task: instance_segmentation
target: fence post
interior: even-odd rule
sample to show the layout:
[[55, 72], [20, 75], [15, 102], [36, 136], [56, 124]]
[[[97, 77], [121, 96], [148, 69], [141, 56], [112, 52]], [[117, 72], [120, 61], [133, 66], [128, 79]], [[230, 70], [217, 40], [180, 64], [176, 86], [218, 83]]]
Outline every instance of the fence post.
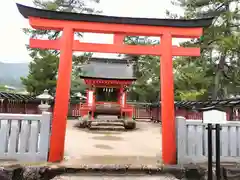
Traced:
[[186, 128], [187, 128], [186, 124], [186, 120], [185, 118], [181, 116], [177, 116], [176, 119], [176, 132], [177, 138], [176, 136], [177, 146], [177, 163], [180, 164], [184, 163], [185, 158], [186, 154], [187, 143], [186, 140]]
[[46, 161], [48, 160], [48, 156], [50, 143], [51, 127], [52, 121], [52, 113], [48, 112], [42, 112], [41, 122], [40, 135], [40, 142], [39, 147], [40, 157], [42, 161]]

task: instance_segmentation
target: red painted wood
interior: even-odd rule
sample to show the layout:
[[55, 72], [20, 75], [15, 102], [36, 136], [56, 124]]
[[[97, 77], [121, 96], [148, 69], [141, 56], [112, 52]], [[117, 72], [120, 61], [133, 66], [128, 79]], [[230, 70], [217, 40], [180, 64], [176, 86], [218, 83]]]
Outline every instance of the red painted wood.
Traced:
[[123, 44], [124, 42], [125, 35], [123, 34], [114, 34], [114, 40], [113, 44]]
[[[12, 101], [8, 102], [5, 99], [2, 104], [0, 99], [0, 112], [2, 113], [33, 114], [39, 114], [40, 112], [38, 107], [39, 103], [33, 103], [17, 101], [14, 107], [12, 107]], [[133, 113], [135, 118], [136, 116], [136, 119], [152, 119], [150, 118], [156, 119], [161, 117], [158, 112], [160, 112], [161, 108], [157, 107], [153, 108], [144, 107], [133, 105]], [[203, 113], [194, 111], [183, 109], [178, 108], [175, 112], [175, 116], [182, 116], [186, 118], [186, 119], [197, 120], [202, 120], [202, 114]], [[81, 112], [85, 110], [86, 110], [86, 115], [89, 110], [87, 106], [84, 106], [86, 105], [81, 103], [79, 104], [70, 104], [68, 115], [73, 117], [77, 117], [82, 116]], [[231, 121], [238, 120], [240, 119], [240, 114], [233, 113], [233, 119], [230, 119], [230, 109], [226, 108], [225, 111], [227, 114], [227, 120]], [[52, 106], [49, 110], [49, 112], [53, 112]], [[105, 103], [103, 102], [97, 102], [100, 103]], [[6, 108], [9, 107], [8, 109]]]
[[64, 145], [65, 139], [66, 123], [68, 111], [68, 105], [70, 94], [71, 77], [72, 67], [72, 49], [74, 33], [73, 29], [67, 27], [63, 30], [63, 34], [61, 38], [61, 44], [60, 59], [58, 73], [58, 77], [56, 91], [54, 110], [53, 114], [52, 127], [51, 137], [50, 142], [49, 161], [51, 162], [55, 162], [60, 161], [63, 159], [64, 155]]
[[164, 34], [171, 33], [172, 37], [177, 38], [198, 38], [202, 35], [203, 29], [198, 27], [194, 28], [183, 28], [177, 27], [155, 26], [138, 25], [118, 24], [109, 24], [105, 23], [89, 22], [67, 21], [62, 20], [58, 20], [44, 19], [36, 17], [29, 17], [29, 21], [31, 26], [36, 29], [56, 30], [60, 30], [61, 31], [64, 27], [68, 27], [72, 28], [76, 31], [81, 32], [87, 32], [104, 33], [115, 34], [113, 33], [123, 34], [126, 36], [160, 36]]
[[164, 53], [161, 57], [161, 71], [160, 69], [161, 77], [161, 108], [162, 130], [162, 158], [164, 163], [167, 164], [175, 164], [176, 162], [176, 133], [174, 108], [174, 90], [173, 83], [174, 85], [173, 76], [173, 72], [172, 51], [172, 37], [170, 33], [163, 35], [161, 40], [164, 48]]
[[[107, 44], [87, 43], [82, 43], [78, 41], [74, 41], [73, 47], [73, 51], [93, 52], [112, 53], [132, 54], [139, 55], [143, 54], [148, 55], [152, 55], [161, 56], [164, 52], [164, 47], [162, 47], [162, 45], [149, 46], [151, 45], [127, 45], [121, 44], [123, 45], [117, 44]], [[59, 40], [48, 40], [30, 39], [30, 46], [33, 48], [49, 49], [53, 49], [60, 50], [60, 45]], [[172, 52], [173, 56], [200, 56], [200, 49], [198, 48], [187, 48], [183, 47], [173, 46], [172, 48]]]
[[[202, 28], [183, 28], [154, 26], [134, 25], [118, 24], [111, 24], [92, 22], [82, 22], [58, 20], [44, 19], [33, 17], [29, 17], [29, 22], [32, 27], [37, 29], [64, 30], [63, 37], [59, 40], [52, 41], [46, 40], [30, 40], [30, 48], [53, 49], [61, 50], [61, 51], [56, 98], [53, 121], [53, 126], [50, 149], [49, 161], [54, 162], [63, 160], [64, 140], [67, 110], [69, 96], [70, 80], [72, 61], [72, 51], [102, 52], [113, 53], [140, 54], [145, 54], [161, 56], [161, 82], [162, 112], [161, 112], [163, 127], [162, 126], [163, 140], [163, 145], [162, 154], [164, 164], [172, 164], [176, 163], [176, 150], [174, 108], [172, 60], [172, 56], [199, 56], [201, 51], [197, 48], [172, 47], [172, 37], [197, 38], [202, 35]], [[116, 34], [114, 40], [114, 44], [104, 44], [82, 43], [77, 41], [73, 41], [73, 30], [81, 32], [108, 33]], [[155, 46], [136, 46], [125, 45], [121, 43], [124, 36], [128, 36], [130, 35], [141, 35], [162, 37], [161, 45]], [[123, 111], [129, 112], [129, 117], [133, 112], [133, 107], [128, 105]], [[93, 84], [93, 81], [85, 81], [91, 84]], [[106, 82], [98, 82], [103, 84]]]

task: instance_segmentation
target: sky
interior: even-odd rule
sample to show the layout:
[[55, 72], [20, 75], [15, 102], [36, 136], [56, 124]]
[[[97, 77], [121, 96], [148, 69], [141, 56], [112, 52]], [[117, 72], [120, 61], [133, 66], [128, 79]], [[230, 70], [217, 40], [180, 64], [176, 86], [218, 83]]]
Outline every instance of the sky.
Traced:
[[[33, 6], [32, 0], [2, 0], [0, 8], [0, 20], [1, 24], [0, 33], [0, 62], [16, 63], [17, 62], [30, 62], [31, 60], [26, 49], [26, 45], [29, 41], [29, 37], [23, 33], [22, 28], [30, 27], [27, 20], [22, 17], [18, 11], [15, 2], [30, 6]], [[172, 6], [170, 0], [107, 0], [100, 0], [99, 4], [95, 5], [95, 8], [102, 11], [102, 15], [117, 16], [135, 17], [158, 18], [164, 18], [166, 17], [165, 13], [167, 9], [173, 9], [174, 7], [175, 12], [182, 13], [182, 10]], [[110, 43], [114, 40], [112, 35], [102, 35], [90, 33], [84, 33], [83, 40], [85, 42], [106, 43]], [[101, 53], [95, 53], [94, 57], [95, 56], [102, 56], [106, 57], [106, 54]], [[108, 57], [116, 57], [116, 55], [112, 54], [108, 54]]]

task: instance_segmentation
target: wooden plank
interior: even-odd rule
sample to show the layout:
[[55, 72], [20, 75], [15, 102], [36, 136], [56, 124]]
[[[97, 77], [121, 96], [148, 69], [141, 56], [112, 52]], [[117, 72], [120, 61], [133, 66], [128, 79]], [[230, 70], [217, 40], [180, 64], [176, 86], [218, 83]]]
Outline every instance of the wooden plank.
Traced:
[[39, 127], [39, 121], [31, 121], [30, 135], [29, 140], [29, 155], [33, 157], [35, 156], [37, 152], [37, 148], [38, 140], [39, 133], [38, 129], [39, 131], [38, 125]]
[[61, 31], [65, 27], [70, 28], [75, 30], [73, 31], [84, 32], [88, 32], [103, 33], [110, 34], [115, 33], [124, 34], [127, 36], [160, 36], [164, 34], [170, 33], [173, 37], [178, 38], [198, 38], [202, 35], [203, 31], [203, 28], [199, 27], [190, 27], [185, 28], [181, 27], [177, 27], [155, 26], [138, 25], [122, 24], [110, 24], [95, 22], [85, 22], [69, 21], [65, 21], [49, 19], [44, 19], [37, 17], [29, 17], [29, 22], [32, 27], [36, 29], [52, 30], [56, 30]]
[[177, 134], [176, 132], [177, 136], [177, 160], [178, 164], [182, 164], [180, 163], [184, 162], [184, 158], [186, 157], [186, 148], [187, 144], [186, 139], [187, 138], [186, 135], [186, 119], [184, 117], [178, 116], [180, 117], [176, 117], [177, 125]]
[[195, 137], [196, 145], [196, 155], [202, 156], [204, 155], [203, 152], [203, 148], [204, 148], [203, 144], [204, 140], [204, 134], [203, 136], [204, 130], [203, 128], [205, 127], [202, 125], [197, 125], [196, 128], [196, 135], [195, 133], [196, 139]]
[[188, 125], [187, 130], [188, 134], [187, 132], [187, 147], [188, 147], [187, 151], [187, 155], [189, 156], [193, 156], [197, 155], [195, 153], [196, 145], [196, 141], [195, 136], [196, 138], [195, 134], [196, 136], [195, 126], [193, 125]]
[[1, 126], [0, 131], [0, 143], [1, 141], [0, 150], [0, 157], [3, 157], [4, 153], [5, 154], [8, 144], [8, 137], [9, 125], [8, 120], [7, 120], [0, 119]]
[[229, 137], [228, 130], [228, 126], [223, 126], [221, 131], [221, 135], [220, 135], [222, 140], [221, 144], [222, 146], [222, 150], [221, 155], [227, 157], [229, 154], [229, 149], [228, 151], [229, 145]]
[[22, 121], [21, 122], [21, 129], [19, 137], [20, 137], [19, 140], [20, 138], [19, 147], [19, 153], [22, 154], [27, 153], [29, 148], [28, 145], [29, 145], [28, 140], [29, 142], [30, 132], [30, 122], [28, 120], [24, 120]]
[[41, 116], [42, 115], [28, 114], [14, 114], [0, 113], [0, 121], [1, 119], [14, 120], [40, 120]]
[[236, 132], [237, 138], [237, 156], [240, 156], [240, 128], [238, 125], [237, 127], [237, 134]]
[[233, 157], [236, 156], [237, 156], [237, 137], [236, 130], [236, 126], [229, 126], [229, 131], [230, 143], [229, 145], [230, 153], [229, 155]]
[[[162, 56], [164, 53], [164, 49], [162, 45], [149, 46], [147, 45], [129, 45], [121, 44], [123, 45], [115, 44], [109, 44], [87, 43], [83, 43], [76, 40], [73, 43], [73, 51], [97, 52], [106, 53], [114, 53], [129, 54], [142, 55], [140, 54], [151, 55]], [[32, 48], [49, 49], [60, 50], [60, 40], [44, 40], [30, 38], [30, 47]], [[190, 48], [184, 47], [172, 46], [172, 56], [200, 56], [200, 50], [199, 48], [189, 47]]]
[[39, 150], [41, 161], [47, 161], [48, 159], [49, 144], [50, 136], [50, 130], [51, 120], [52, 116], [51, 113], [47, 112], [43, 112], [42, 117], [40, 123], [40, 128], [39, 141]]
[[205, 125], [204, 128], [204, 155], [207, 156], [208, 156], [208, 133]]
[[8, 156], [12, 158], [16, 158], [17, 148], [18, 137], [19, 129], [19, 124], [18, 120], [11, 120], [10, 123], [11, 121], [11, 126], [9, 140], [8, 152]]

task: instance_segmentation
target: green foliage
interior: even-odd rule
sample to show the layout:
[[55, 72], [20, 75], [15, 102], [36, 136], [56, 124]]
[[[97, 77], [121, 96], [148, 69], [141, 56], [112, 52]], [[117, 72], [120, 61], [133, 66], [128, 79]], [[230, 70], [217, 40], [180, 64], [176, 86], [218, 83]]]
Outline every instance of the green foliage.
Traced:
[[174, 60], [174, 69], [175, 99], [178, 100], [202, 100], [208, 98], [208, 89], [211, 85], [213, 79], [211, 75], [211, 73], [208, 68], [203, 68], [204, 64], [199, 61], [187, 61], [184, 57], [180, 57]]
[[[134, 74], [137, 79], [136, 81], [130, 88], [129, 97], [128, 95], [129, 100], [133, 100], [143, 102], [154, 102], [159, 98], [160, 80], [159, 82], [160, 70], [160, 62], [159, 57], [155, 56], [144, 55], [138, 56], [133, 56], [129, 55], [125, 58], [130, 58], [133, 62], [134, 70]], [[152, 45], [159, 44], [159, 42], [146, 37], [130, 36], [132, 37], [126, 37], [125, 42], [126, 44], [135, 45]]]
[[[201, 57], [178, 57], [174, 59], [175, 100], [203, 100], [210, 97], [214, 99], [227, 98], [232, 95], [239, 95], [240, 87], [240, 23], [239, 0], [231, 0], [227, 1], [219, 0], [212, 1], [200, 0], [195, 1], [191, 0], [174, 0], [175, 5], [185, 8], [184, 18], [198, 18], [214, 16], [215, 18], [212, 26], [204, 29], [204, 35], [200, 38], [182, 43], [182, 46], [189, 47], [201, 47]], [[159, 57], [140, 55], [142, 56], [135, 56], [129, 55], [125, 57], [133, 59], [134, 71], [137, 80], [129, 89], [129, 99], [145, 102], [155, 102], [159, 100], [160, 96], [160, 69], [160, 62]], [[29, 92], [36, 93], [46, 88], [46, 86], [54, 91], [53, 85], [56, 80], [51, 78], [45, 81], [40, 79], [47, 78], [37, 70], [41, 66], [40, 59], [45, 61], [49, 58], [51, 62], [55, 61], [55, 66], [50, 67], [53, 68], [52, 73], [49, 77], [54, 77], [55, 70], [57, 66], [58, 54], [56, 51], [47, 51], [39, 57], [39, 49], [29, 49], [30, 53], [34, 60], [32, 65], [30, 65], [30, 73], [28, 77], [22, 79]], [[44, 9], [48, 9], [60, 11], [75, 12], [80, 12], [84, 11], [90, 13], [97, 11], [87, 8], [81, 0], [62, 0], [46, 1], [34, 0], [36, 6]], [[85, 87], [83, 81], [78, 77], [82, 74], [81, 65], [87, 62], [87, 58], [91, 57], [91, 53], [87, 53], [83, 56], [73, 56], [72, 89], [71, 93], [79, 92], [84, 92]], [[59, 38], [60, 33], [56, 31], [49, 31], [26, 29], [23, 31], [32, 37], [54, 39]], [[160, 42], [154, 41], [147, 37], [132, 36], [125, 39], [126, 44], [154, 45]], [[173, 18], [178, 18], [179, 16], [173, 13], [174, 12], [169, 10], [167, 14]], [[50, 73], [50, 68], [46, 68], [46, 73]]]
[[7, 92], [9, 90], [4, 86], [6, 85], [0, 85], [0, 92]]
[[[25, 86], [28, 92], [33, 94], [37, 94], [42, 93], [44, 89], [49, 89], [51, 94], [55, 92], [56, 80], [57, 73], [58, 67], [59, 56], [59, 52], [54, 50], [48, 50], [32, 49], [27, 46], [27, 48], [33, 60], [29, 66], [30, 72], [27, 78], [22, 78], [22, 82]], [[100, 13], [100, 12], [91, 7], [87, 7], [84, 0], [50, 0], [44, 1], [38, 0], [34, 0], [33, 3], [38, 8], [57, 11], [71, 12], [84, 13]], [[85, 62], [86, 59], [85, 56], [88, 57], [90, 53], [86, 53], [81, 56], [73, 56], [73, 65], [71, 94], [73, 95], [74, 93], [79, 91], [83, 92], [85, 88], [83, 81], [78, 77], [81, 72], [81, 64]], [[46, 38], [51, 40], [59, 38], [61, 34], [59, 31], [47, 30], [38, 30], [26, 28], [23, 30], [25, 34], [33, 38], [37, 38], [41, 39]], [[92, 0], [93, 3], [99, 3], [99, 0]], [[76, 35], [81, 36], [81, 33], [75, 33]]]
[[[181, 44], [182, 46], [189, 47], [201, 47], [201, 57], [180, 57], [174, 58], [175, 100], [205, 100], [209, 98], [217, 99], [222, 98], [227, 98], [232, 95], [239, 95], [240, 85], [240, 36], [239, 23], [240, 14], [238, 4], [239, 6], [239, 0], [224, 1], [220, 0], [211, 1], [201, 0], [194, 1], [190, 0], [175, 0], [174, 4], [185, 9], [185, 13], [183, 18], [199, 18], [213, 16], [215, 17], [213, 24], [208, 28], [204, 28], [204, 34], [198, 39], [194, 39]], [[137, 62], [136, 75], [138, 78], [137, 82], [134, 84], [131, 91], [132, 99], [136, 99], [142, 101], [152, 101], [155, 97], [155, 102], [159, 96], [159, 63], [155, 62], [151, 56], [131, 56]], [[126, 42], [130, 44], [149, 44], [149, 40], [139, 41], [140, 37], [128, 37]], [[168, 11], [166, 14], [172, 18], [180, 18], [180, 16], [173, 13], [173, 11]], [[147, 83], [150, 79], [154, 79], [153, 83]]]
[[82, 56], [73, 56], [73, 69], [72, 73], [71, 90], [71, 96], [73, 96], [77, 93], [80, 92], [81, 94], [85, 94], [85, 89], [87, 88], [83, 79], [80, 78], [80, 75], [84, 74], [84, 73], [81, 68], [83, 64], [85, 64], [87, 63], [89, 58], [91, 58], [92, 54], [93, 53], [86, 53]]
[[[191, 64], [189, 68], [185, 67], [183, 68], [179, 63], [175, 65], [175, 68], [179, 69], [180, 66], [181, 71], [178, 70], [175, 86], [176, 91], [181, 91], [188, 90], [191, 92], [205, 90], [202, 97], [206, 98], [209, 96], [214, 99], [221, 99], [230, 97], [232, 95], [238, 95], [239, 91], [240, 75], [239, 71], [240, 59], [240, 48], [239, 23], [240, 21], [239, 0], [231, 0], [227, 1], [217, 0], [213, 1], [199, 0], [195, 1], [189, 0], [175, 0], [173, 4], [183, 7], [185, 10], [184, 18], [199, 18], [213, 16], [215, 17], [212, 25], [208, 28], [204, 28], [204, 35], [199, 39], [189, 41], [183, 44], [183, 46], [196, 46], [201, 48], [201, 57], [194, 58], [192, 57], [188, 57], [178, 58], [189, 67], [189, 63], [191, 60]], [[179, 88], [179, 84], [186, 87]], [[196, 89], [196, 84], [198, 84], [198, 89]]]
[[29, 74], [26, 78], [22, 77], [21, 79], [23, 84], [26, 88], [26, 90], [32, 94], [37, 95], [35, 94], [40, 94], [45, 90], [43, 89], [48, 89], [50, 94], [54, 94], [55, 92], [56, 81], [58, 69], [58, 57], [52, 54], [47, 51], [39, 51], [39, 55], [34, 57], [33, 61], [29, 63]]
[[202, 100], [205, 94], [206, 94], [206, 90], [205, 89], [201, 89], [199, 90], [192, 90], [188, 91], [188, 90], [183, 91], [177, 90], [176, 92], [177, 96], [175, 96], [175, 99], [181, 101], [193, 101]]

